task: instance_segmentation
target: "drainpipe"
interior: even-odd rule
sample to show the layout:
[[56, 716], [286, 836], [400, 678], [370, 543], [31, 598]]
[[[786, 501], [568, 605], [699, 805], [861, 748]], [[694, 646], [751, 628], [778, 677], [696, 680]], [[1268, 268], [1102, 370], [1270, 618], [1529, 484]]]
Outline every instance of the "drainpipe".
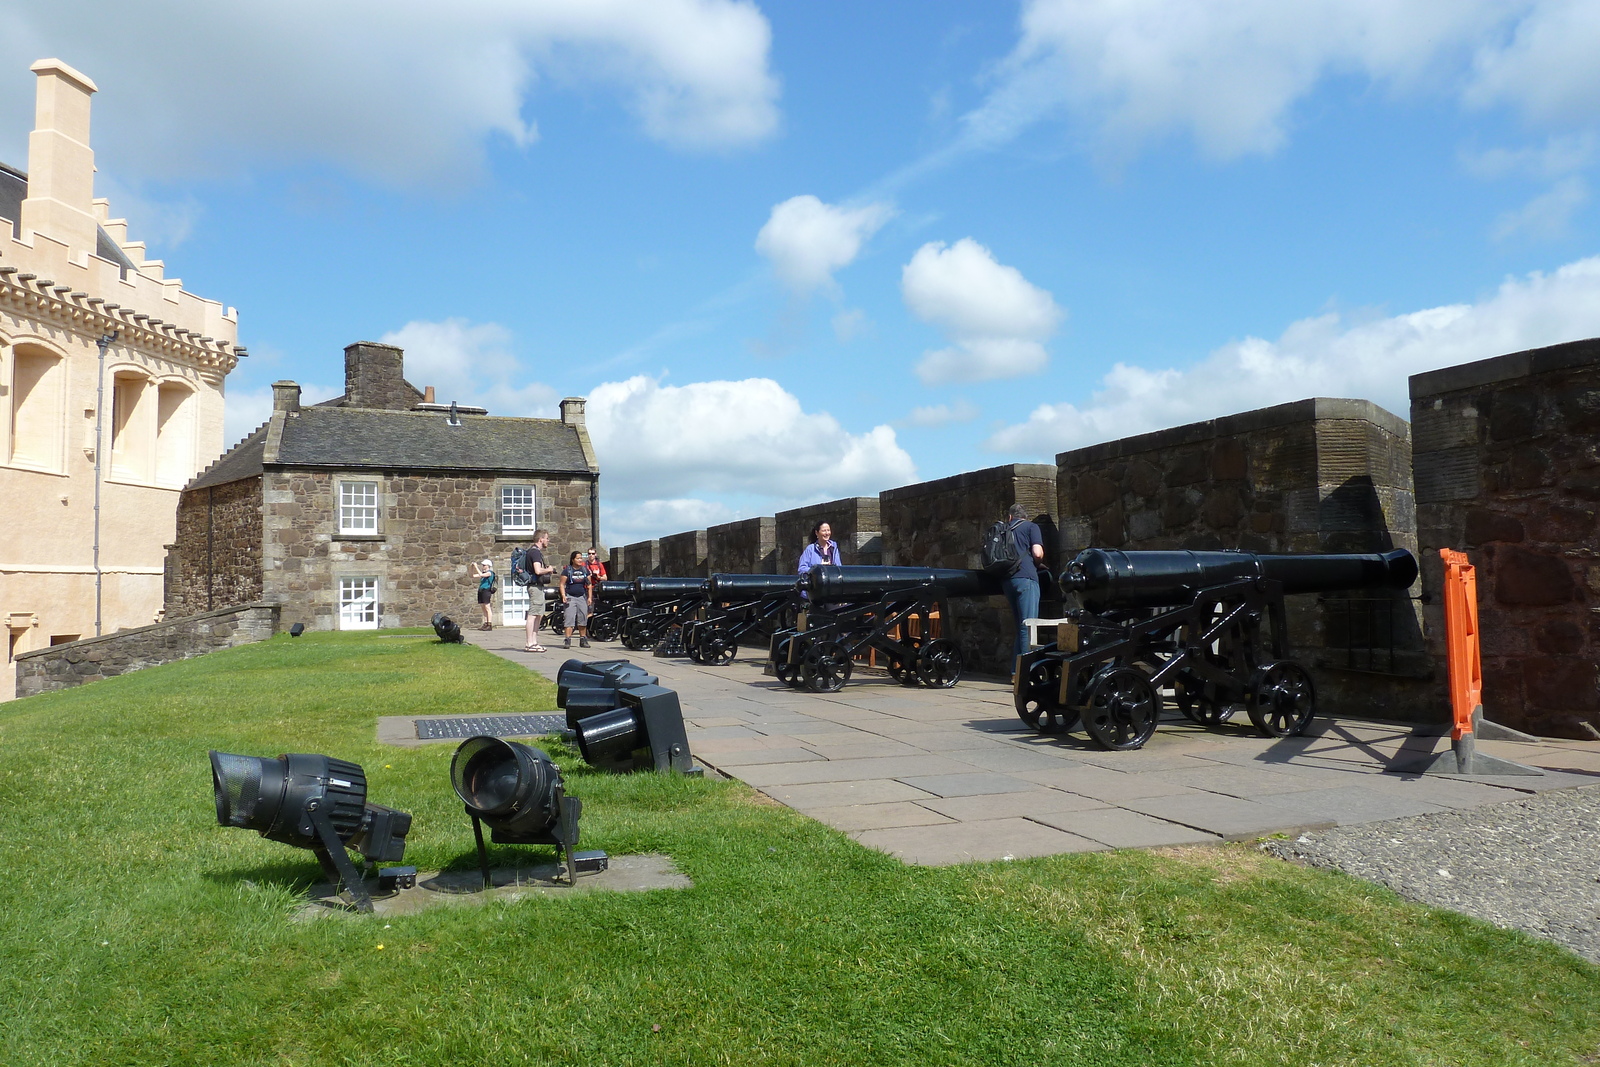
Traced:
[[100, 561], [101, 499], [103, 443], [104, 391], [104, 371], [107, 349], [119, 337], [119, 330], [103, 335], [97, 340], [98, 354], [96, 420], [95, 433], [94, 495], [93, 516], [93, 564], [95, 576], [95, 633], [97, 637], [102, 635], [102, 572]]
[[601, 545], [598, 516], [598, 484], [599, 476], [597, 472], [591, 479], [591, 543], [597, 550]]

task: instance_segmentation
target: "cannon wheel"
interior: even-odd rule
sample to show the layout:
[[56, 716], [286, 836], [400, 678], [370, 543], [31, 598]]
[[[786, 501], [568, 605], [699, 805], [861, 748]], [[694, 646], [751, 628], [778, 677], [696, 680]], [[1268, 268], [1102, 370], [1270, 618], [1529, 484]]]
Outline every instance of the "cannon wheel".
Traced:
[[1214, 685], [1180, 676], [1174, 686], [1175, 701], [1180, 712], [1193, 723], [1206, 726], [1216, 726], [1228, 722], [1234, 715], [1236, 706], [1219, 698]]
[[800, 676], [805, 687], [817, 692], [836, 692], [849, 681], [853, 667], [851, 657], [843, 645], [836, 641], [823, 641], [814, 644], [807, 649], [800, 663]]
[[589, 636], [595, 640], [606, 641], [616, 640], [617, 634], [617, 627], [615, 618], [607, 618], [602, 616], [592, 621], [589, 626]]
[[697, 643], [701, 663], [711, 666], [722, 666], [730, 662], [736, 657], [738, 645], [721, 626], [714, 626], [702, 630]]
[[1248, 712], [1252, 721], [1266, 737], [1284, 737], [1302, 734], [1315, 715], [1315, 685], [1309, 673], [1301, 666], [1290, 661], [1278, 661], [1258, 667], [1252, 686]]
[[778, 639], [773, 652], [773, 666], [775, 674], [782, 683], [793, 688], [799, 688], [801, 683], [799, 672], [799, 663], [789, 661], [790, 644], [795, 640], [795, 635], [791, 634]]
[[644, 626], [633, 625], [634, 620], [630, 620], [622, 625], [622, 641], [625, 647], [632, 651], [639, 652], [649, 651], [654, 648], [657, 642], [657, 635], [650, 633]]
[[1067, 733], [1079, 724], [1079, 715], [1058, 702], [1062, 660], [1058, 658], [1037, 660], [1029, 666], [1020, 682], [1014, 697], [1018, 715], [1027, 725], [1043, 734]]
[[958, 682], [962, 671], [961, 654], [953, 642], [939, 637], [931, 641], [919, 651], [915, 668], [917, 678], [925, 685], [932, 688], [951, 688]]
[[909, 661], [893, 654], [887, 656], [885, 666], [891, 678], [902, 685], [915, 686], [919, 681], [915, 669], [922, 642], [921, 637], [910, 637], [901, 641], [910, 651]]
[[1087, 706], [1083, 714], [1083, 723], [1091, 738], [1108, 750], [1131, 750], [1141, 748], [1155, 732], [1161, 712], [1161, 698], [1145, 673], [1133, 667], [1108, 667], [1097, 674], [1089, 688]]

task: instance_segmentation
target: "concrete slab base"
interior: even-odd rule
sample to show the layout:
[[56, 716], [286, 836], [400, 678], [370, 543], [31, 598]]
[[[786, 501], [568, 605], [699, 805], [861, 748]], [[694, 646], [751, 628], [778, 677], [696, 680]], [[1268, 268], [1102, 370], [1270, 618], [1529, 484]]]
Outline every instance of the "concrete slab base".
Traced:
[[[592, 874], [579, 874], [575, 885], [567, 885], [565, 871], [555, 862], [534, 866], [491, 870], [492, 888], [483, 890], [481, 874], [476, 870], [441, 872], [418, 872], [417, 886], [373, 899], [374, 915], [384, 917], [412, 914], [440, 907], [477, 906], [492, 902], [511, 902], [533, 896], [554, 898], [596, 892], [636, 892], [649, 890], [690, 888], [692, 881], [675, 868], [670, 857], [660, 853], [610, 857], [607, 870]], [[358, 916], [362, 914], [351, 909], [327, 882], [310, 887], [306, 902], [294, 915], [298, 921], [334, 916]]]

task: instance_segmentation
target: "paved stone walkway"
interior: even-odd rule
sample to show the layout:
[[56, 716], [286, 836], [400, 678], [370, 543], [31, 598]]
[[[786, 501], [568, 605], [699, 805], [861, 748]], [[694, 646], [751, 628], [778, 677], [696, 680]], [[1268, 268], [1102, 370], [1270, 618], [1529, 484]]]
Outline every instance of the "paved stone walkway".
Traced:
[[1383, 773], [1449, 745], [1448, 738], [1414, 738], [1407, 727], [1319, 718], [1302, 738], [1262, 739], [1248, 723], [1203, 729], [1174, 714], [1138, 752], [1106, 752], [1080, 735], [1040, 738], [1016, 718], [1008, 685], [968, 678], [949, 691], [902, 687], [881, 671], [861, 670], [840, 692], [824, 695], [795, 691], [762, 674], [758, 651], [742, 650], [738, 661], [718, 669], [626, 651], [619, 644], [597, 643], [592, 649], [524, 654], [521, 630], [469, 631], [468, 641], [553, 678], [566, 659], [628, 659], [645, 666], [679, 694], [694, 755], [701, 762], [907, 863], [934, 865], [1106, 849], [1239, 840], [1499, 803], [1554, 789], [1600, 784], [1600, 742], [1479, 742], [1479, 752], [1549, 769], [1543, 776], [1452, 777]]

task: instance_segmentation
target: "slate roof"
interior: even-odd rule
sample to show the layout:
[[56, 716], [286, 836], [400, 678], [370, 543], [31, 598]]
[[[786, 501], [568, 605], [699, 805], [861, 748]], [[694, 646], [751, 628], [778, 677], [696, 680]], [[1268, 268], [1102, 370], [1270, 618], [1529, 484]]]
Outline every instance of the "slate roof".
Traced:
[[[400, 412], [377, 409], [303, 407], [296, 416], [283, 419], [275, 467], [405, 470], [438, 470], [564, 474], [590, 474], [576, 428], [554, 419], [461, 415], [459, 426], [451, 426], [442, 412]], [[257, 430], [185, 487], [193, 490], [251, 476], [263, 470], [270, 423]]]
[[[27, 195], [28, 185], [26, 173], [0, 162], [0, 218], [12, 220], [13, 237], [21, 237], [21, 204]], [[104, 229], [97, 226], [97, 240], [96, 255], [120, 265], [124, 278], [128, 271], [136, 269], [135, 265]]]

